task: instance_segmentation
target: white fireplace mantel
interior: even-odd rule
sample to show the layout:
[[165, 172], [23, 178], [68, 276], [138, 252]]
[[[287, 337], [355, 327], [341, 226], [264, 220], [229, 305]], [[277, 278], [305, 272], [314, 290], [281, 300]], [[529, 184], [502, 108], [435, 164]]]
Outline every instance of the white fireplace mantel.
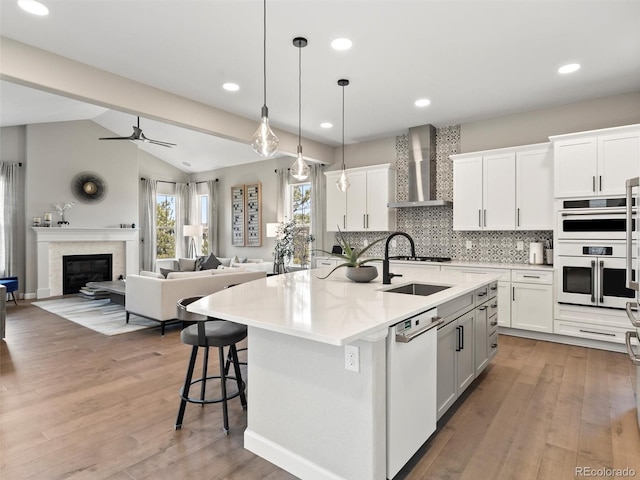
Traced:
[[138, 273], [139, 267], [139, 229], [131, 228], [109, 228], [55, 227], [31, 227], [36, 236], [37, 252], [37, 298], [45, 298], [52, 295], [50, 266], [51, 244], [57, 244], [61, 242], [79, 242], [83, 243], [102, 242], [124, 242], [125, 252], [126, 275]]

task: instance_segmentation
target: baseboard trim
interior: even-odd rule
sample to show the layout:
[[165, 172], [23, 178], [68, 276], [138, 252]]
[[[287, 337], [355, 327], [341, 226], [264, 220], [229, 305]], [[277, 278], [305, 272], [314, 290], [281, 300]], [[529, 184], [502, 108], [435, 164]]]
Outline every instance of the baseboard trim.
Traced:
[[292, 474], [300, 478], [312, 480], [344, 480], [343, 478], [336, 475], [302, 457], [256, 433], [247, 428], [244, 433], [244, 448], [274, 464]]
[[23, 296], [24, 299], [27, 300], [36, 299], [37, 297], [36, 293], [25, 293]]

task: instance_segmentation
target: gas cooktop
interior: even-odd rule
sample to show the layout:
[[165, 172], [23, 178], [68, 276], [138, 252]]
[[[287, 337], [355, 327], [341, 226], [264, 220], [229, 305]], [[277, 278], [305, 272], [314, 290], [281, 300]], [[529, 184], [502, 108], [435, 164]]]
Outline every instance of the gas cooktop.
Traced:
[[402, 260], [406, 261], [427, 262], [438, 262], [440, 263], [451, 262], [451, 257], [443, 257], [421, 256], [394, 256], [388, 258], [391, 260]]

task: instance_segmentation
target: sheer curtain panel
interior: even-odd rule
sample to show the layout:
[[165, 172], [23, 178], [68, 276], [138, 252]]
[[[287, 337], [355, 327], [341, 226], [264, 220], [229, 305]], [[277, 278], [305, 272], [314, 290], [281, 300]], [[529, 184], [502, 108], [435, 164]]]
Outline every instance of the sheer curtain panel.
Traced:
[[141, 230], [140, 232], [142, 245], [140, 259], [141, 257], [141, 270], [155, 271], [156, 257], [156, 209], [157, 181], [148, 179], [142, 179], [141, 196]]
[[218, 254], [218, 205], [219, 201], [218, 194], [218, 184], [217, 180], [209, 180], [206, 182], [208, 193], [208, 239], [209, 253]]
[[17, 209], [17, 201], [18, 177], [20, 164], [11, 162], [0, 162], [0, 201], [3, 203], [0, 206], [0, 277], [17, 275], [17, 226], [18, 222]]

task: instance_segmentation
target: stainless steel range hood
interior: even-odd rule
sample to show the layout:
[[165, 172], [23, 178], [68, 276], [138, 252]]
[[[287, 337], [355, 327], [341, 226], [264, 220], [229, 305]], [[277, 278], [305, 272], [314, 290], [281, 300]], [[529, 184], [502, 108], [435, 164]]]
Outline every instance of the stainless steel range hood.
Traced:
[[419, 207], [440, 206], [452, 206], [452, 201], [435, 198], [436, 182], [436, 150], [435, 127], [430, 124], [409, 128], [408, 138], [409, 148], [408, 177], [408, 201], [387, 203], [389, 208]]

